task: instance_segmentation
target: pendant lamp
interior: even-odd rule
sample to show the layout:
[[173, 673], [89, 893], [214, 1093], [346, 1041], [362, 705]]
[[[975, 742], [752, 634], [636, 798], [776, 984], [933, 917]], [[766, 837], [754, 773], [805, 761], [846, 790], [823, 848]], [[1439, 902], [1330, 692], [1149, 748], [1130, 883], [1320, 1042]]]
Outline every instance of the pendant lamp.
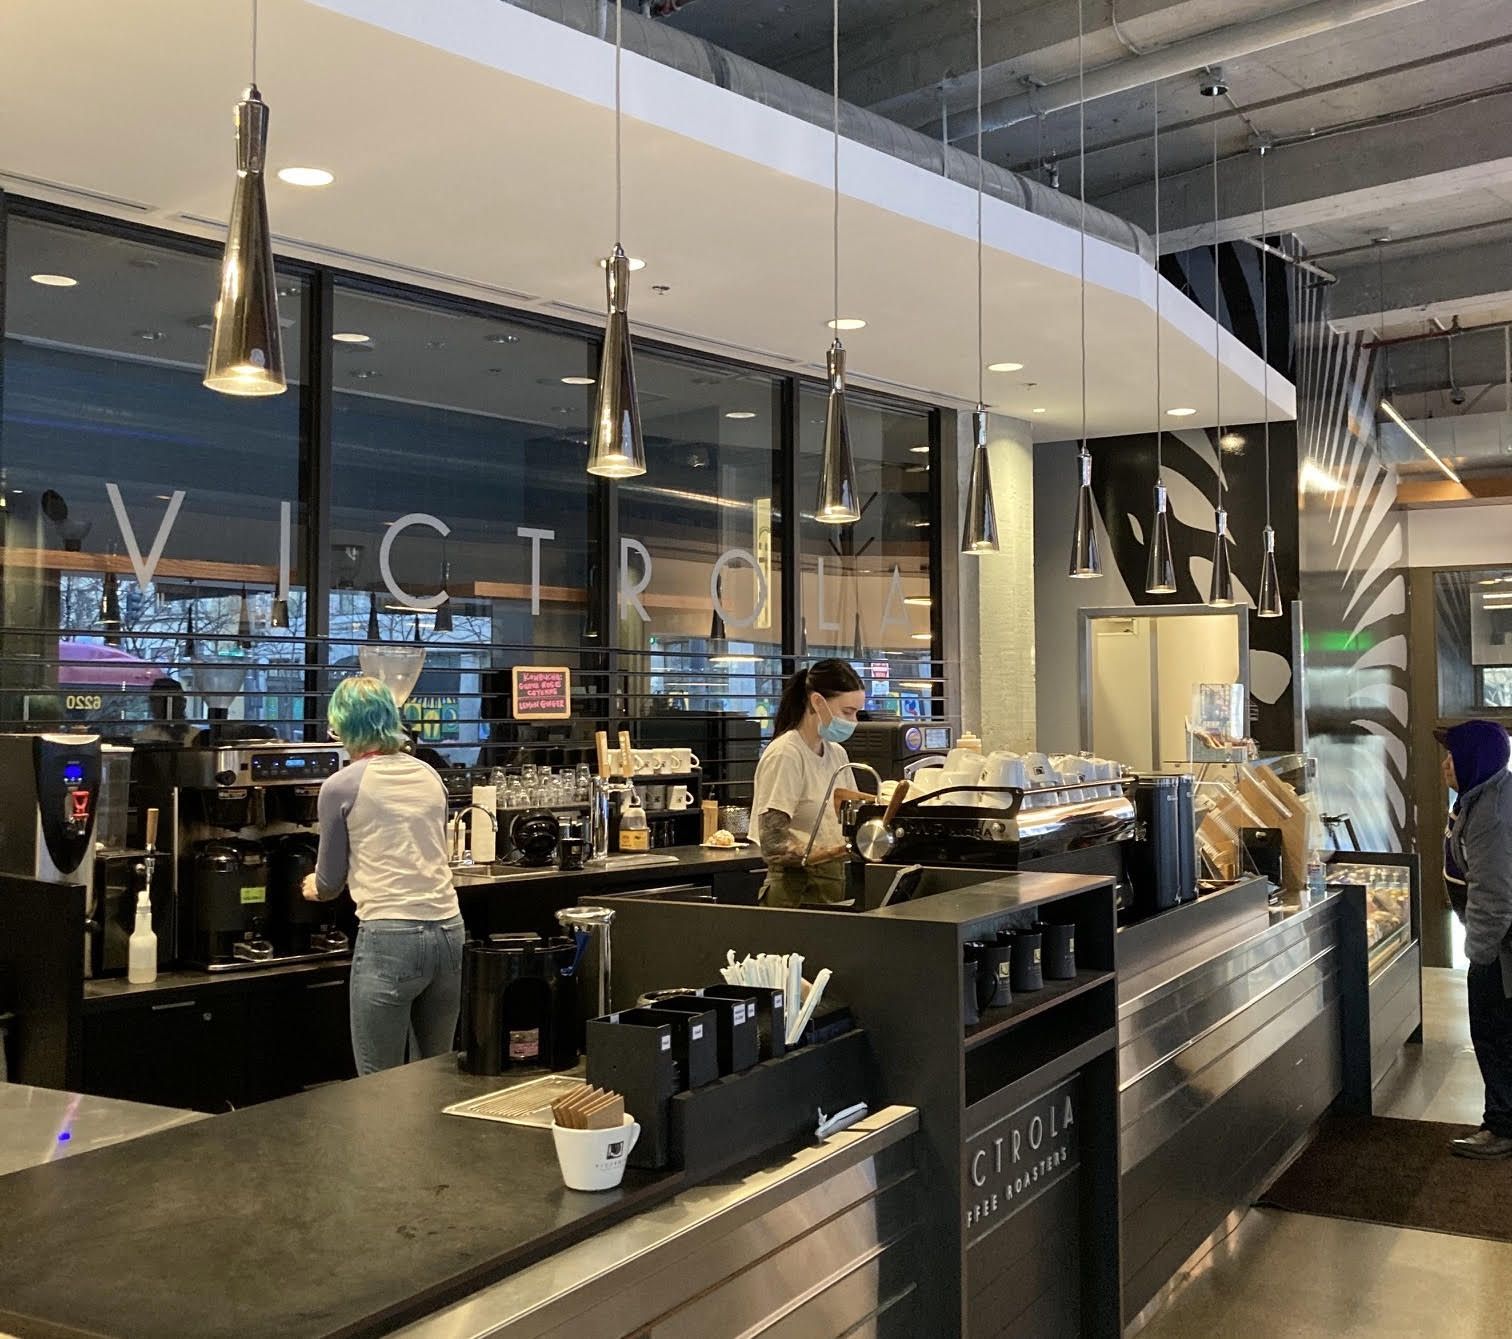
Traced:
[[289, 601], [286, 597], [275, 596], [270, 605], [269, 627], [276, 630], [289, 630], [291, 623]]
[[607, 316], [597, 388], [587, 473], [617, 480], [646, 474], [646, 460], [638, 402], [628, 312], [630, 266], [628, 257], [619, 240], [622, 233], [622, 0], [615, 0], [614, 96], [615, 102], [615, 216], [616, 242], [605, 264]]
[[185, 632], [182, 649], [184, 661], [193, 661], [197, 655], [197, 644], [195, 636], [195, 607], [192, 597], [188, 602]]
[[1177, 589], [1168, 525], [1166, 489], [1163, 482], [1162, 283], [1159, 266], [1161, 251], [1159, 86], [1157, 82], [1152, 87], [1154, 115], [1153, 150], [1154, 176], [1155, 329], [1155, 413], [1156, 479], [1153, 491], [1153, 510], [1147, 545], [1147, 565], [1145, 592], [1151, 595], [1173, 595]]
[[976, 305], [977, 327], [976, 356], [978, 391], [977, 405], [972, 415], [972, 461], [968, 484], [966, 513], [962, 531], [961, 553], [968, 554], [999, 552], [996, 514], [987, 444], [988, 416], [984, 400], [984, 383], [983, 180], [984, 172], [982, 118], [983, 87], [982, 0], [978, 0], [975, 10], [977, 71], [976, 100], [977, 125], [976, 132], [977, 177], [976, 200], [977, 247], [976, 252]]
[[416, 614], [413, 621], [414, 625], [413, 630], [413, 641], [416, 643], [423, 643], [423, 638], [421, 633], [420, 616]]
[[1263, 438], [1266, 524], [1263, 530], [1263, 553], [1256, 614], [1260, 618], [1281, 618], [1283, 610], [1275, 552], [1275, 532], [1271, 520], [1271, 455], [1269, 435], [1269, 403], [1268, 392], [1270, 315], [1268, 301], [1269, 256], [1264, 248], [1268, 243], [1267, 223], [1266, 156], [1270, 145], [1263, 139], [1258, 146], [1260, 186], [1260, 238], [1262, 247], [1259, 253], [1262, 270], [1261, 332], [1263, 372], [1264, 430]]
[[1222, 445], [1224, 435], [1221, 400], [1222, 366], [1220, 359], [1221, 325], [1221, 289], [1219, 279], [1220, 247], [1219, 233], [1218, 154], [1218, 122], [1215, 118], [1213, 127], [1212, 178], [1214, 219], [1214, 241], [1213, 245], [1214, 287], [1215, 431], [1217, 478], [1217, 503], [1215, 509], [1215, 534], [1212, 567], [1207, 604], [1214, 607], [1230, 607], [1236, 603], [1233, 591], [1232, 573], [1228, 551], [1227, 516], [1224, 506], [1225, 478]]
[[370, 592], [370, 599], [367, 623], [367, 640], [376, 642], [382, 640], [377, 603], [377, 597], [375, 592]]
[[285, 386], [271, 236], [268, 219], [264, 176], [269, 112], [256, 86], [257, 0], [252, 1], [252, 80], [235, 110], [236, 177], [221, 272], [219, 295], [213, 310], [210, 348], [203, 384], [214, 391], [235, 396], [263, 396], [284, 393]]
[[114, 571], [107, 570], [104, 576], [99, 614], [99, 623], [101, 628], [107, 635], [106, 642], [113, 642], [110, 634], [119, 633], [122, 621], [120, 608], [118, 579]]
[[[453, 632], [453, 619], [451, 607], [451, 601], [449, 597], [435, 609], [433, 629], [437, 634]], [[442, 544], [442, 557], [439, 576], [439, 586], [441, 593], [449, 592], [450, 566], [444, 538]]]
[[858, 484], [849, 435], [846, 401], [845, 352], [839, 336], [840, 310], [839, 304], [840, 206], [839, 171], [840, 140], [839, 121], [839, 0], [832, 0], [832, 79], [833, 201], [832, 240], [833, 322], [836, 334], [826, 355], [828, 389], [819, 488], [815, 508], [816, 521], [833, 525], [853, 524], [861, 519]]
[[250, 651], [253, 645], [252, 634], [251, 613], [245, 586], [242, 586], [238, 608], [237, 634], [238, 644], [243, 650]]
[[856, 663], [864, 663], [866, 659], [866, 654], [863, 642], [862, 625], [858, 608], [855, 614], [852, 653], [852, 660]]
[[1095, 522], [1091, 480], [1092, 463], [1087, 439], [1087, 329], [1086, 306], [1086, 233], [1084, 43], [1082, 0], [1078, 1], [1079, 166], [1080, 325], [1081, 383], [1081, 435], [1078, 462], [1079, 483], [1077, 492], [1068, 575], [1076, 579], [1100, 578], [1102, 571]]

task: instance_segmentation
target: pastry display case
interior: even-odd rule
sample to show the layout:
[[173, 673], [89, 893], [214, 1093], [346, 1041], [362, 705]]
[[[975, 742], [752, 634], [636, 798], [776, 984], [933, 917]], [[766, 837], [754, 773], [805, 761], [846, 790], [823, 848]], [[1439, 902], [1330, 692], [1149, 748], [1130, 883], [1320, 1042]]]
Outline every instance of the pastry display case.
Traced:
[[1419, 904], [1418, 867], [1415, 857], [1394, 853], [1339, 851], [1332, 854], [1327, 868], [1327, 881], [1330, 886], [1357, 885], [1365, 890], [1366, 937], [1370, 958], [1370, 975], [1373, 980], [1405, 950], [1416, 943], [1418, 919], [1416, 909]]

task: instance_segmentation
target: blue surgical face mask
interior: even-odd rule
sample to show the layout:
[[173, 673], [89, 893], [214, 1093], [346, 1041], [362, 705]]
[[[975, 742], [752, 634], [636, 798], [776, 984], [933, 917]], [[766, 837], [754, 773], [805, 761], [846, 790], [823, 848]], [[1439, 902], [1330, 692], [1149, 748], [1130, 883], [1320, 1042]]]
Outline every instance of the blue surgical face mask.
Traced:
[[835, 716], [826, 703], [824, 708], [830, 715], [830, 719], [820, 724], [818, 732], [821, 738], [827, 742], [842, 745], [853, 735], [857, 722]]

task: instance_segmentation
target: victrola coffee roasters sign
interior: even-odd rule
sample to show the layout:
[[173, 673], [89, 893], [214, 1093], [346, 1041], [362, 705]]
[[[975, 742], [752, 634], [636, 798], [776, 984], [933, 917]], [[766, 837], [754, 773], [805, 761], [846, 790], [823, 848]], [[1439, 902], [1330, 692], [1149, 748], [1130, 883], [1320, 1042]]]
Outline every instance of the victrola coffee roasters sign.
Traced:
[[1076, 1127], [1076, 1075], [1060, 1086], [996, 1120], [968, 1137], [965, 1146], [965, 1227], [976, 1238], [1019, 1209], [1078, 1165], [1078, 1143]]

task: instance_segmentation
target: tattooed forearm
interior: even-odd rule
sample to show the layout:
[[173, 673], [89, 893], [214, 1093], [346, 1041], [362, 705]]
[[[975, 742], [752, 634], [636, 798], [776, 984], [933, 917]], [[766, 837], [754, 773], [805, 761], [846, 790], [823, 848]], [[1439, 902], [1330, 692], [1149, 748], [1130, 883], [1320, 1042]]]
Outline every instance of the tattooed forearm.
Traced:
[[760, 843], [763, 857], [769, 865], [798, 865], [802, 863], [803, 854], [801, 846], [792, 831], [792, 820], [790, 815], [774, 809], [767, 809], [759, 815]]

